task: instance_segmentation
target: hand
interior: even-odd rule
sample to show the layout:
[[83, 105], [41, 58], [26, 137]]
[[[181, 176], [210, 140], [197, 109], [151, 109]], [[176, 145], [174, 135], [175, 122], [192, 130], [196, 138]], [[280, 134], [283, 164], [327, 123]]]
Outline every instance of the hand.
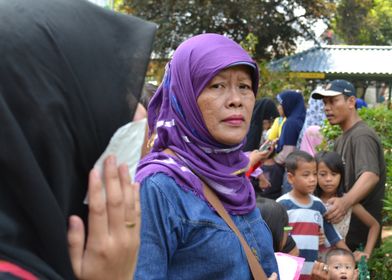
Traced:
[[271, 153], [271, 151], [269, 150], [262, 151], [256, 150], [252, 150], [254, 151], [250, 152], [248, 156], [250, 161], [250, 166], [254, 166], [254, 165], [267, 159]]
[[344, 197], [332, 197], [334, 198], [330, 198], [327, 202], [328, 206], [328, 209], [324, 216], [325, 219], [329, 222], [334, 224], [338, 223], [342, 220], [347, 212], [347, 211], [350, 206], [346, 201]]
[[259, 187], [262, 191], [263, 190], [267, 188], [271, 187], [271, 184], [266, 177], [262, 174], [258, 177], [259, 185]]
[[367, 253], [360, 251], [356, 251], [352, 254], [354, 254], [355, 261], [358, 262], [360, 261], [362, 256], [366, 256], [365, 257], [366, 262], [370, 257], [371, 256]]
[[273, 272], [269, 278], [267, 279], [270, 280], [277, 280], [278, 279], [277, 274], [278, 273]]
[[324, 263], [315, 261], [315, 262], [312, 269], [311, 275], [311, 279], [314, 280], [327, 280], [328, 278], [329, 271], [328, 270], [328, 266]]
[[[78, 279], [89, 280], [111, 279], [122, 280], [128, 280], [133, 279], [140, 242], [140, 211], [139, 188], [139, 184], [132, 184], [129, 175], [127, 165], [122, 165], [117, 168], [116, 161], [114, 156], [109, 156], [104, 163], [103, 175], [105, 184], [106, 198], [103, 193], [102, 180], [97, 170], [93, 169], [90, 173], [89, 177], [88, 196], [89, 209], [88, 220], [88, 231], [87, 242], [85, 245], [85, 230], [82, 220], [77, 216], [71, 216], [69, 220], [68, 240], [71, 260], [75, 275]], [[125, 223], [129, 223], [128, 227]]]

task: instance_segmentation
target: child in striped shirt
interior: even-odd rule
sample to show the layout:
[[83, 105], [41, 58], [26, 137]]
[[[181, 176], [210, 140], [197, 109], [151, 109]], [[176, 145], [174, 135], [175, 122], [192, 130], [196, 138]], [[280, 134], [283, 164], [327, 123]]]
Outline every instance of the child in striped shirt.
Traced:
[[305, 257], [305, 263], [301, 272], [301, 280], [310, 279], [310, 276], [314, 262], [318, 257], [319, 239], [320, 229], [323, 229], [326, 238], [330, 244], [338, 248], [349, 249], [333, 225], [324, 220], [323, 216], [326, 211], [325, 207], [320, 199], [312, 195], [317, 185], [317, 167], [315, 159], [309, 154], [303, 151], [293, 151], [286, 159], [285, 164], [289, 182], [294, 188], [290, 191], [276, 200], [286, 208], [289, 218], [289, 225], [293, 227], [291, 234], [297, 245], [300, 252], [300, 257]]

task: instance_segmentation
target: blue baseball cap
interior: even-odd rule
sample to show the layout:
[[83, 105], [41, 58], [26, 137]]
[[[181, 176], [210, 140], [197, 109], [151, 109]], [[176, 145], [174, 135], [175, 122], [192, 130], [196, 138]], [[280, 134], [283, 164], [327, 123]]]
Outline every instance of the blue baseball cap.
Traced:
[[323, 97], [332, 96], [336, 96], [342, 94], [346, 95], [347, 96], [355, 96], [356, 98], [356, 92], [354, 87], [353, 84], [345, 80], [343, 80], [337, 79], [327, 84], [327, 86], [323, 89], [318, 89], [313, 92], [311, 97], [315, 99], [322, 99]]

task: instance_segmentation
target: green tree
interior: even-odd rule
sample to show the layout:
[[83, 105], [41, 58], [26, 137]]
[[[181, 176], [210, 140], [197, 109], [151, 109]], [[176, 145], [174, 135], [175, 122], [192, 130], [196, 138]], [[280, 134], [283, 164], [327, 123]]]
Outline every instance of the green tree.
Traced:
[[362, 42], [371, 44], [376, 45], [392, 45], [392, 2], [389, 0], [374, 0], [374, 5], [369, 12], [366, 20], [366, 24], [365, 28], [361, 29], [360, 38]]
[[315, 37], [311, 27], [317, 20], [322, 19], [328, 21], [336, 5], [331, 1], [319, 0], [217, 0], [180, 0], [124, 0], [124, 6], [134, 14], [140, 17], [157, 23], [159, 27], [155, 41], [154, 52], [162, 57], [167, 57], [184, 40], [196, 34], [208, 32], [214, 32], [227, 35], [238, 42], [243, 41], [249, 33], [253, 33], [258, 40], [255, 50], [255, 59], [279, 57], [292, 53], [295, 49], [295, 40], [300, 37], [310, 39]]
[[341, 0], [338, 4], [336, 17], [334, 21], [334, 30], [338, 37], [348, 44], [365, 45], [392, 45], [392, 1], [388, 0]]

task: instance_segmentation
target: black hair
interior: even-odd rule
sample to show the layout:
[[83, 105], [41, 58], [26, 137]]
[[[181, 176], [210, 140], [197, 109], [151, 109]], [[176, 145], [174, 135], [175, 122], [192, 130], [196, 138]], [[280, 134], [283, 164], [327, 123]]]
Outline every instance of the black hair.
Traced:
[[334, 256], [349, 256], [351, 257], [354, 264], [356, 263], [355, 260], [355, 258], [352, 252], [345, 249], [339, 248], [331, 248], [327, 253], [325, 257], [325, 263], [328, 263], [329, 259]]
[[298, 168], [298, 162], [302, 161], [305, 162], [309, 163], [311, 162], [315, 162], [315, 160], [313, 156], [308, 153], [304, 151], [299, 150], [295, 150], [297, 151], [294, 151], [288, 155], [285, 161], [285, 165], [287, 172], [294, 174], [295, 172]]
[[280, 248], [282, 240], [283, 240], [284, 228], [286, 226], [288, 226], [288, 216], [285, 208], [280, 204], [274, 200], [266, 198], [261, 197], [257, 197], [256, 204], [264, 220], [270, 229], [272, 234], [273, 242], [273, 247], [275, 252], [281, 251], [282, 248]]
[[147, 110], [150, 101], [155, 93], [158, 87], [153, 84], [149, 83], [145, 83], [143, 87], [143, 88], [139, 103], [140, 102]]
[[[339, 185], [336, 191], [336, 195], [339, 197], [343, 196], [345, 188], [345, 168], [344, 163], [341, 156], [336, 152], [328, 151], [323, 151], [318, 153], [317, 153], [315, 158], [316, 158], [317, 165], [318, 165], [323, 162], [330, 170], [341, 175], [341, 177]], [[319, 185], [318, 183], [317, 185], [314, 193], [317, 197], [321, 197], [323, 193], [323, 191]]]

